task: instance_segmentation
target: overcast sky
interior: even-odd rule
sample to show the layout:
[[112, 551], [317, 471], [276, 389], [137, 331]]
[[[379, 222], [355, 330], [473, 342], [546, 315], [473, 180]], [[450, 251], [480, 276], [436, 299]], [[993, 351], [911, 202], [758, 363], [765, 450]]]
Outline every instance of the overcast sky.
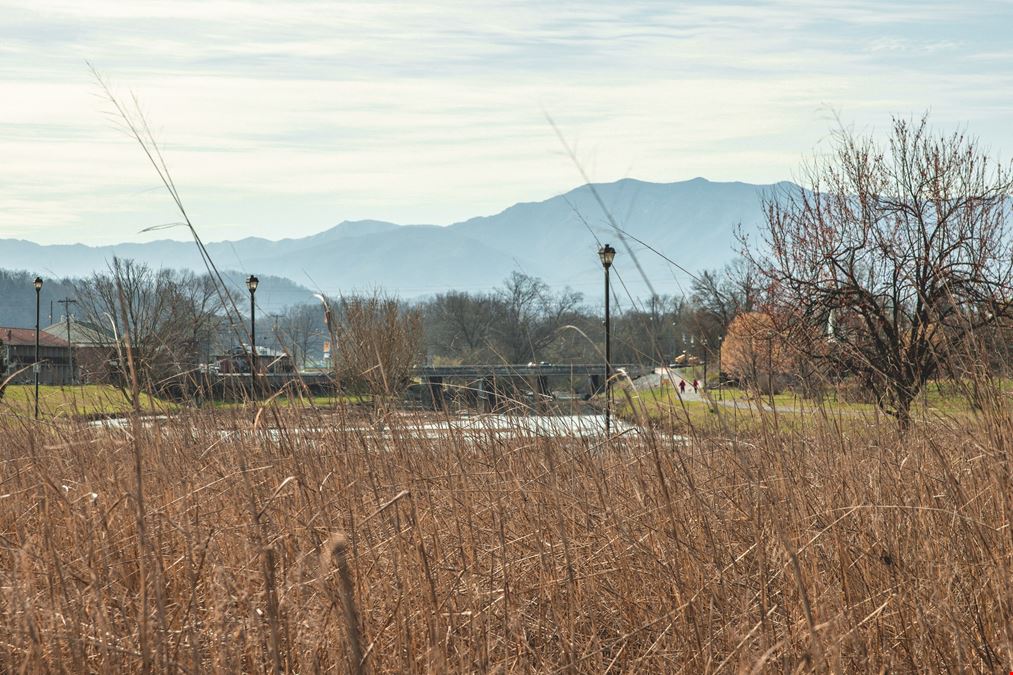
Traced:
[[544, 117], [552, 114], [595, 182], [630, 177], [664, 182], [696, 177], [766, 183], [794, 177], [801, 159], [825, 142], [835, 113], [861, 129], [885, 129], [891, 114], [912, 115], [930, 108], [937, 127], [964, 126], [1004, 158], [1013, 155], [1013, 8], [1007, 3], [855, 1], [817, 3], [785, 0], [741, 3], [662, 1], [367, 2], [40, 0], [0, 0], [0, 235], [48, 243], [143, 241], [184, 232], [139, 233], [144, 228], [180, 219], [139, 149], [116, 124], [85, 61], [90, 61], [125, 99], [135, 94], [156, 133], [191, 217], [208, 241], [257, 236], [277, 238], [315, 233], [345, 219], [376, 218], [398, 222], [443, 224], [558, 194], [582, 182]]

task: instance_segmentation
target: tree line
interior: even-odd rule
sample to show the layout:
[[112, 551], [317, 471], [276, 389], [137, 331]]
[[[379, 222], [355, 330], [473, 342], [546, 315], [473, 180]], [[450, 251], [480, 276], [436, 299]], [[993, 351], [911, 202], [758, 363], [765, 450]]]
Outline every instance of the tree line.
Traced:
[[[294, 304], [279, 312], [257, 314], [257, 345], [286, 353], [298, 369], [335, 366], [344, 382], [363, 382], [375, 376], [403, 379], [405, 365], [550, 362], [561, 363], [598, 363], [604, 358], [603, 309], [570, 289], [555, 290], [536, 277], [514, 272], [491, 292], [450, 291], [410, 303], [381, 293], [320, 298], [320, 302]], [[195, 372], [219, 355], [250, 343], [249, 300], [245, 287], [220, 288], [210, 276], [182, 270], [158, 269], [127, 259], [114, 259], [107, 269], [80, 280], [63, 280], [59, 290], [76, 300], [74, 319], [107, 336], [121, 351], [129, 345], [133, 367], [142, 389], [157, 390], [161, 383], [181, 373]], [[613, 360], [617, 363], [667, 363], [685, 353], [700, 359], [715, 357], [719, 338], [735, 314], [751, 308], [757, 296], [754, 277], [739, 260], [722, 271], [706, 272], [694, 284], [691, 297], [653, 296], [644, 301], [613, 295]], [[19, 290], [10, 294], [24, 296], [25, 273], [6, 273]], [[324, 363], [324, 341], [333, 344], [330, 362]], [[122, 377], [127, 378], [126, 355], [122, 355]]]

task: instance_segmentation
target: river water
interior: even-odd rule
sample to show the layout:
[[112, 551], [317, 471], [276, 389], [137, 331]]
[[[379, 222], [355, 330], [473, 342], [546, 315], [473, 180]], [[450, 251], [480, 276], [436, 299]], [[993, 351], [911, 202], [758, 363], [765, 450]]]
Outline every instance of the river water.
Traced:
[[[371, 435], [397, 435], [431, 439], [458, 436], [487, 437], [491, 435], [499, 437], [550, 437], [586, 438], [603, 437], [605, 429], [604, 415], [524, 415], [482, 414], [478, 415], [461, 415], [449, 417], [411, 418], [397, 422], [395, 426], [354, 423], [341, 431]], [[252, 433], [271, 438], [284, 434], [303, 434], [307, 435], [325, 433], [334, 429], [314, 425], [287, 429], [283, 431], [267, 428], [251, 431], [228, 429], [220, 430], [223, 438]], [[128, 417], [91, 421], [90, 426], [115, 430], [127, 430], [131, 423]], [[610, 427], [612, 436], [640, 433], [640, 429], [612, 416]], [[163, 424], [172, 424], [172, 417], [144, 418], [143, 423], [148, 427]]]

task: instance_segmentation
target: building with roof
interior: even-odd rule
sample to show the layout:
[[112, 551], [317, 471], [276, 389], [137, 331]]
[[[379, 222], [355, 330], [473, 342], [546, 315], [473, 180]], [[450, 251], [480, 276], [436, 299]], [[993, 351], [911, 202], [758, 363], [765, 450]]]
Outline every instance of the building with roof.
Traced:
[[[0, 327], [0, 356], [4, 357], [0, 367], [4, 367], [3, 380], [12, 376], [11, 383], [34, 383], [35, 343], [36, 337], [35, 328]], [[71, 380], [70, 359], [70, 345], [66, 340], [40, 330], [39, 338], [40, 384], [69, 384]]]
[[112, 381], [116, 377], [117, 352], [115, 336], [110, 328], [79, 320], [72, 315], [41, 330], [46, 333], [70, 343], [74, 381], [81, 383], [102, 383]]
[[[258, 345], [256, 348], [257, 356], [258, 372], [265, 374], [295, 374], [296, 370], [290, 356], [284, 352]], [[241, 346], [233, 348], [224, 354], [215, 358], [215, 364], [219, 372], [225, 374], [250, 373], [250, 347], [246, 343]]]

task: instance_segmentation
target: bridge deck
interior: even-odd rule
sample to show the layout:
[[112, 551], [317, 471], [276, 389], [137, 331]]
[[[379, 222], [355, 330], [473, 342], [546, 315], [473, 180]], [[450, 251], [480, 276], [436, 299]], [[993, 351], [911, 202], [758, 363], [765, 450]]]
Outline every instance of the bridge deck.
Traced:
[[[460, 378], [464, 379], [559, 376], [576, 376], [603, 375], [604, 364], [480, 364], [476, 365], [444, 366], [418, 366], [412, 369], [412, 376], [423, 379], [440, 378]], [[333, 375], [329, 372], [309, 372], [298, 374], [260, 374], [257, 379], [263, 383], [276, 384], [298, 379], [309, 385], [321, 384], [333, 381]], [[613, 370], [623, 369], [630, 377], [634, 378], [653, 372], [653, 366], [630, 364], [614, 364]], [[214, 375], [214, 379], [242, 381], [250, 378], [250, 373], [223, 373]]]
[[[413, 369], [413, 375], [424, 378], [440, 377], [449, 378], [517, 377], [560, 376], [571, 376], [602, 375], [604, 370], [604, 364], [487, 364], [483, 365], [439, 366], [419, 366]], [[630, 364], [613, 364], [613, 370], [622, 369], [633, 378], [653, 371], [653, 367]]]

